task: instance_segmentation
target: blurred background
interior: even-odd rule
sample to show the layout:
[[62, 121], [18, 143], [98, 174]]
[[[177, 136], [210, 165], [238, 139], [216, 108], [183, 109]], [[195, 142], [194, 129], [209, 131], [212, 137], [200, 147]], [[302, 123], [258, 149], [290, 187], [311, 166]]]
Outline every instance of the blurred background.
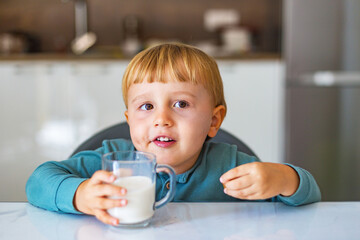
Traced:
[[[41, 52], [69, 52], [71, 42], [79, 33], [83, 33], [87, 30], [96, 34], [97, 38], [95, 48], [118, 48], [120, 43], [124, 42], [129, 38], [138, 38], [142, 46], [161, 41], [176, 40], [193, 44], [219, 45], [221, 40], [221, 34], [231, 29], [235, 32], [240, 32], [241, 27], [244, 33], [252, 35], [251, 47], [255, 50], [263, 52], [280, 52], [281, 10], [281, 1], [256, 0], [249, 3], [245, 1], [224, 0], [220, 2], [215, 0], [200, 0], [179, 2], [174, 0], [155, 0], [151, 1], [141, 0], [128, 1], [124, 0], [106, 0], [102, 1], [92, 0], [33, 0], [29, 1], [19, 0], [1, 0], [0, 5], [0, 13], [1, 19], [0, 32], [14, 31], [21, 31], [36, 38], [41, 41], [39, 48]], [[228, 10], [226, 11], [210, 12], [214, 10]]]
[[0, 166], [2, 170], [0, 177], [0, 201], [26, 201], [24, 190], [26, 180], [37, 166], [45, 161], [66, 159], [79, 144], [101, 129], [125, 120], [121, 91], [121, 79], [127, 65], [132, 57], [141, 50], [160, 43], [175, 41], [197, 46], [217, 60], [224, 84], [228, 113], [222, 127], [247, 143], [256, 153], [262, 161], [293, 163], [310, 171], [319, 183], [325, 201], [349, 201], [360, 200], [360, 132], [360, 2], [356, 0], [249, 0], [195, 0], [191, 1], [159, 0], [101, 0], [1, 0], [0, 5], [0, 95], [1, 105]]

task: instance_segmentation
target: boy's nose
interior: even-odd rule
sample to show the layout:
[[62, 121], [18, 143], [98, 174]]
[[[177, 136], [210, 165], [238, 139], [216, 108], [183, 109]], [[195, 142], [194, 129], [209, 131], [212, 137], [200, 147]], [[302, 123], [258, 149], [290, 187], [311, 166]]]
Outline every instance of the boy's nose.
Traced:
[[162, 127], [164, 126], [168, 127], [173, 125], [173, 122], [171, 118], [170, 113], [166, 110], [159, 110], [157, 113], [157, 114], [154, 121], [154, 126], [158, 127]]

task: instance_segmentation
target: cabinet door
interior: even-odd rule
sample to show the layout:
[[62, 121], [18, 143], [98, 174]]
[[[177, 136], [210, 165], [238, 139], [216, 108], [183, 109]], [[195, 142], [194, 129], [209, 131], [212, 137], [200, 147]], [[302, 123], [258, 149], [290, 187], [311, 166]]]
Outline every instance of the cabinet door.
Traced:
[[219, 61], [219, 68], [223, 79], [225, 95], [228, 107], [227, 115], [223, 123], [222, 127], [244, 141], [258, 156], [262, 161], [279, 162], [283, 162], [283, 144], [284, 122], [284, 69], [283, 64], [279, 61], [243, 61], [239, 62], [225, 61]]
[[0, 195], [0, 201], [25, 201], [25, 183], [32, 172], [37, 166], [46, 161], [67, 159], [74, 149], [82, 142], [100, 129], [125, 120], [124, 112], [125, 108], [122, 98], [121, 87], [122, 76], [128, 62], [52, 62], [48, 63], [35, 61], [36, 62], [24, 62], [0, 63], [0, 87], [1, 113], [0, 124], [1, 128], [0, 145], [0, 169], [7, 169], [0, 176], [0, 192], [6, 193]]

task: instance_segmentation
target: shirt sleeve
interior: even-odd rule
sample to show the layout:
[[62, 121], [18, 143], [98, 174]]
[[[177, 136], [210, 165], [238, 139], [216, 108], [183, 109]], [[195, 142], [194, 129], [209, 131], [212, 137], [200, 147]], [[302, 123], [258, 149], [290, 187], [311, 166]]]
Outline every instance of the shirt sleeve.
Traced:
[[41, 208], [52, 211], [59, 211], [69, 213], [82, 214], [74, 208], [73, 199], [78, 186], [84, 181], [92, 176], [94, 172], [101, 169], [101, 156], [105, 153], [122, 150], [133, 150], [134, 148], [130, 140], [119, 139], [107, 140], [103, 141], [102, 147], [94, 151], [87, 151], [79, 152], [69, 159], [64, 161], [52, 161], [46, 162], [39, 166], [33, 173], [28, 180], [26, 186], [26, 194], [29, 202], [34, 205]]
[[300, 180], [298, 189], [297, 190], [294, 194], [288, 197], [282, 196], [280, 195], [276, 197], [278, 201], [280, 201], [288, 205], [293, 206], [298, 206], [311, 203], [320, 201], [321, 199], [321, 195], [320, 190], [315, 180], [311, 174], [307, 171], [299, 167], [294, 166], [290, 164], [285, 164], [291, 167], [296, 171], [298, 175]]
[[101, 168], [101, 153], [94, 151], [86, 151], [75, 155], [75, 156], [67, 160], [58, 162], [53, 161], [42, 163], [33, 173], [28, 180], [26, 186], [26, 194], [29, 202], [34, 205], [51, 211], [59, 211], [69, 213], [81, 214], [75, 209], [73, 203], [73, 198], [78, 187], [82, 182], [91, 177], [93, 173]]

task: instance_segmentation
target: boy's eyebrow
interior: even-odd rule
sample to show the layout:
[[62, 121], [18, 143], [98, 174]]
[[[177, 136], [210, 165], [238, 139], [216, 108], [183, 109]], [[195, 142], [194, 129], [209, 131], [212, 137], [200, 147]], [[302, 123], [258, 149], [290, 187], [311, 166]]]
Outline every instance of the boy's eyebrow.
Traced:
[[133, 98], [130, 102], [132, 103], [138, 101], [140, 99], [145, 98], [149, 98], [149, 95], [151, 94], [146, 93], [145, 94], [141, 94]]
[[189, 92], [183, 91], [175, 91], [177, 92], [173, 92], [173, 94], [186, 95], [187, 95], [191, 97], [196, 98], [196, 95]]

